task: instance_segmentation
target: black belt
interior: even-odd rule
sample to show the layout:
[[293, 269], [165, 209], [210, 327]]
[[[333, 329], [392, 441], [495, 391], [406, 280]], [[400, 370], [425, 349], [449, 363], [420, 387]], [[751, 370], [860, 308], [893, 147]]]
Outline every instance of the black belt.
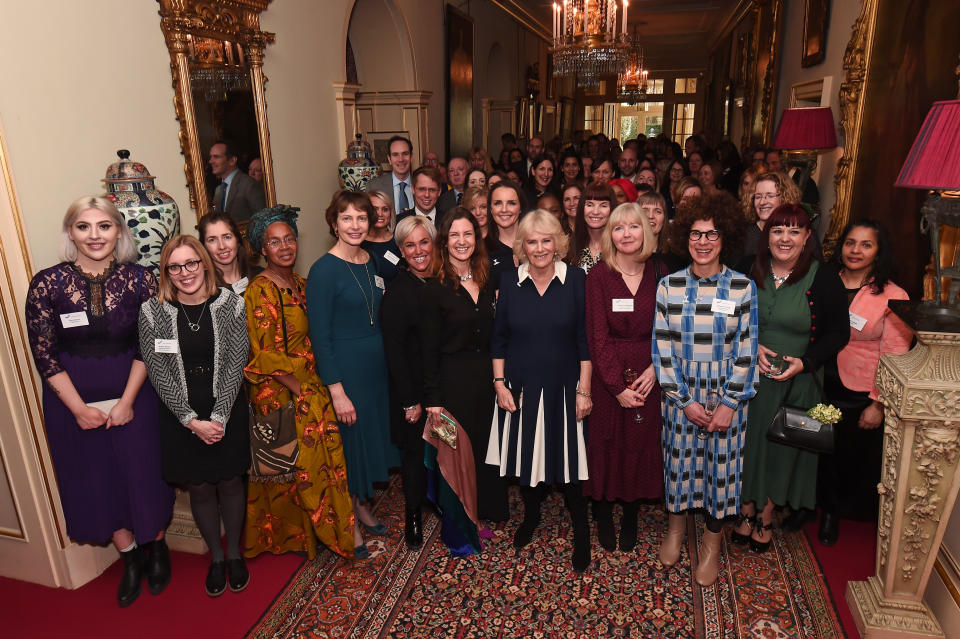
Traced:
[[185, 367], [185, 374], [199, 376], [199, 375], [210, 374], [213, 372], [213, 367], [206, 365], [198, 365], [200, 366]]

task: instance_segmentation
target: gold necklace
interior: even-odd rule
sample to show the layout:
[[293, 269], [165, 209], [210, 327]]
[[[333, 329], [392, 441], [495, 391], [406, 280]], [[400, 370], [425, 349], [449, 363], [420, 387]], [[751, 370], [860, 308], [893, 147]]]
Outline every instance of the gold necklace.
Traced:
[[374, 314], [373, 309], [375, 305], [374, 302], [374, 296], [373, 285], [369, 269], [369, 259], [364, 265], [364, 269], [367, 276], [370, 292], [370, 297], [369, 302], [365, 292], [359, 280], [348, 263], [345, 260], [345, 265], [355, 281], [363, 297], [368, 313], [370, 327], [374, 325]]

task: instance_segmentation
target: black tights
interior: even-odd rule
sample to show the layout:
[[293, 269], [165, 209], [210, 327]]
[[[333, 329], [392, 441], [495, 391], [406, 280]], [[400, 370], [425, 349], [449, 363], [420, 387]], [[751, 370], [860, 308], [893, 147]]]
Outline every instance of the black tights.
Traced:
[[[566, 505], [570, 513], [573, 526], [575, 530], [579, 527], [586, 527], [588, 523], [588, 514], [587, 499], [583, 497], [580, 483], [570, 483], [562, 485]], [[521, 491], [525, 506], [524, 521], [539, 521], [541, 504], [545, 495], [546, 487], [543, 483], [535, 487], [522, 486]]]
[[210, 549], [213, 561], [220, 561], [224, 559], [224, 552], [221, 544], [220, 531], [220, 521], [222, 517], [227, 543], [226, 558], [231, 559], [240, 559], [240, 538], [242, 534], [246, 503], [245, 486], [242, 474], [235, 477], [215, 483], [192, 484], [188, 485], [192, 512], [197, 526], [204, 540]]

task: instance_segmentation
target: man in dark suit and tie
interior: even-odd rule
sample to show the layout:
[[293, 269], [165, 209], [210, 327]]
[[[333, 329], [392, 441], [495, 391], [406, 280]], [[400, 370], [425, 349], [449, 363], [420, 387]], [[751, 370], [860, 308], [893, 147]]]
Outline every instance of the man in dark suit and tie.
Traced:
[[238, 222], [246, 222], [256, 212], [266, 207], [265, 194], [262, 184], [237, 168], [238, 157], [232, 145], [226, 141], [217, 141], [210, 148], [209, 163], [215, 176], [221, 180], [214, 193], [213, 210], [228, 212]]
[[388, 159], [392, 170], [367, 182], [364, 188], [365, 192], [379, 191], [390, 195], [394, 203], [394, 210], [397, 215], [411, 206], [412, 198], [412, 185], [410, 173], [412, 162], [412, 144], [410, 140], [401, 136], [393, 136], [388, 142]]
[[438, 229], [444, 215], [437, 209], [437, 202], [440, 195], [440, 185], [441, 179], [438, 169], [431, 167], [421, 167], [412, 173], [414, 201], [414, 206], [403, 211], [397, 216], [397, 222], [412, 215], [422, 215], [428, 218]]
[[469, 163], [465, 158], [459, 157], [454, 157], [449, 160], [447, 168], [447, 178], [450, 189], [443, 192], [437, 204], [437, 209], [443, 214], [459, 205], [464, 191], [467, 173], [469, 169]]

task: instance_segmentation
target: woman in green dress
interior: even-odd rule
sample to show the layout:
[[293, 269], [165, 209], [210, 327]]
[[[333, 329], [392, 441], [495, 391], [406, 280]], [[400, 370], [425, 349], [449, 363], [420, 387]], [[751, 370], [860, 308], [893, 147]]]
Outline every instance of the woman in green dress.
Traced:
[[817, 454], [770, 442], [765, 437], [770, 424], [781, 405], [809, 408], [822, 400], [821, 370], [824, 363], [835, 358], [849, 338], [847, 297], [835, 271], [814, 259], [814, 244], [809, 216], [801, 206], [786, 204], [777, 208], [765, 223], [762, 245], [768, 249], [758, 252], [751, 275], [758, 287], [760, 388], [751, 403], [747, 426], [741, 497], [741, 513], [730, 541], [749, 545], [755, 552], [764, 552], [769, 547], [772, 512], [775, 505], [790, 505], [793, 509], [814, 508], [816, 499]]

